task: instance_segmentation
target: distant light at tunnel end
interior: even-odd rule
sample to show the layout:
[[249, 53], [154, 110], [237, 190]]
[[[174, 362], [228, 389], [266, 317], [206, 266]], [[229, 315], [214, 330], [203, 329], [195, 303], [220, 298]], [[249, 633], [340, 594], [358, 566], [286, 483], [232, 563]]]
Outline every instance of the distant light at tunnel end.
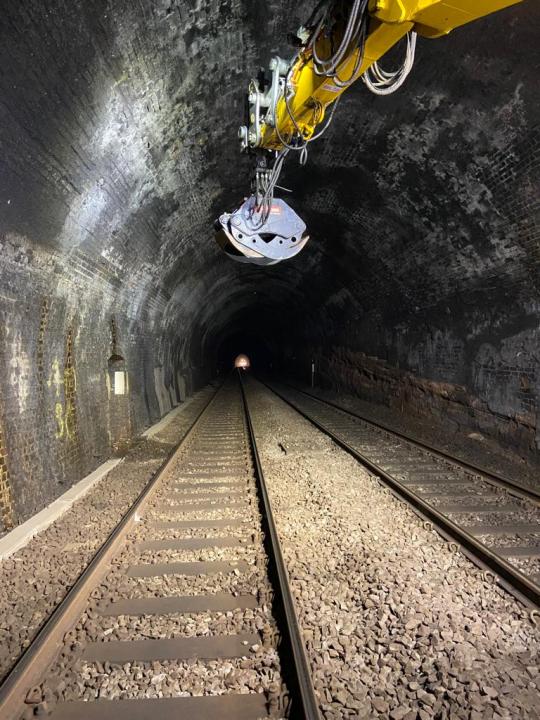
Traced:
[[248, 356], [244, 354], [239, 354], [235, 359], [234, 363], [234, 367], [246, 370], [250, 368], [251, 364], [250, 360]]

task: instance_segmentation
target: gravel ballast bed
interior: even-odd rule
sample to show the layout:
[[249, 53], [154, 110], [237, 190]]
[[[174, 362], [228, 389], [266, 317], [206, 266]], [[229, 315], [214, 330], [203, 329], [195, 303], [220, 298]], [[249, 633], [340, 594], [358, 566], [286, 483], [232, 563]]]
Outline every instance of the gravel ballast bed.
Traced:
[[[200, 528], [170, 529], [164, 528], [162, 529], [156, 528], [151, 536], [143, 536], [142, 539], [163, 540], [172, 540], [193, 538], [206, 539], [208, 536], [208, 528]], [[220, 538], [235, 537], [247, 543], [253, 538], [253, 533], [247, 531], [238, 526], [232, 525], [213, 529], [212, 528], [211, 533], [213, 538]], [[246, 527], [251, 531], [251, 526], [246, 523]]]
[[215, 390], [209, 387], [201, 391], [194, 399], [151, 439], [141, 439], [128, 452], [123, 461], [110, 472], [51, 526], [31, 540], [27, 545], [0, 564], [0, 673], [0, 680], [28, 645], [43, 622], [62, 599], [111, 531], [162, 463], [174, 445], [178, 443]]
[[274, 622], [268, 608], [259, 607], [254, 609], [207, 613], [136, 616], [124, 615], [110, 617], [97, 615], [84, 625], [87, 639], [93, 641], [136, 640], [163, 638], [170, 638], [175, 636], [202, 637], [216, 635], [256, 633]]
[[79, 700], [147, 698], [216, 695], [228, 693], [240, 694], [252, 692], [267, 692], [279, 694], [281, 687], [279, 659], [275, 650], [264, 650], [262, 645], [256, 645], [257, 651], [246, 646], [246, 659], [199, 662], [195, 661], [181, 663], [167, 662], [111, 664], [81, 663], [78, 679], [74, 680], [71, 670], [64, 676], [65, 687], [55, 693], [57, 700]]
[[538, 717], [540, 702], [538, 667], [539, 632], [525, 609], [499, 587], [484, 580], [481, 572], [460, 554], [453, 553], [442, 539], [422, 526], [421, 520], [380, 486], [367, 471], [273, 395], [251, 380], [247, 388], [263, 467], [311, 664], [322, 715], [326, 719], [379, 717], [394, 720], [426, 720], [430, 718], [505, 719]]
[[259, 588], [265, 587], [267, 583], [265, 568], [259, 568], [253, 565], [244, 573], [237, 569], [230, 573], [218, 573], [211, 575], [187, 577], [179, 574], [173, 574], [142, 578], [125, 578], [124, 582], [114, 589], [118, 598], [160, 597], [174, 595], [201, 595], [212, 594], [221, 592], [247, 594]]

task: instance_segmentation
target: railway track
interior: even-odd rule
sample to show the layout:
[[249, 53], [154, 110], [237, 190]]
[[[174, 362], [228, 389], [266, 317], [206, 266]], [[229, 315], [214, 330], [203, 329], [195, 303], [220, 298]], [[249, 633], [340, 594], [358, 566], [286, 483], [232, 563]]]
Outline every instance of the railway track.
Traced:
[[0, 688], [0, 717], [7, 720], [49, 715], [55, 720], [146, 720], [150, 718], [204, 720], [254, 720], [258, 718], [319, 718], [318, 709], [256, 447], [249, 411], [241, 382], [231, 377], [209, 402], [176, 450], [143, 492], [48, 621]]
[[532, 609], [540, 607], [540, 494], [501, 476], [468, 464], [451, 456], [296, 388], [286, 385], [271, 385], [267, 387], [377, 475], [394, 494], [406, 502], [441, 534], [457, 546], [491, 577], [497, 577], [499, 582]]

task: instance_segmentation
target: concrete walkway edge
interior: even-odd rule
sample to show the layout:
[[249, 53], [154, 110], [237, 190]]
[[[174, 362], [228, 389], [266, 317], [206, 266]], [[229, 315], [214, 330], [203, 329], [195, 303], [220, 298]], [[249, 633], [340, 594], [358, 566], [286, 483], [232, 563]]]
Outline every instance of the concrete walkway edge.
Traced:
[[116, 458], [107, 461], [87, 476], [74, 485], [56, 500], [23, 523], [15, 528], [0, 539], [0, 560], [4, 560], [27, 544], [33, 537], [47, 528], [66, 511], [79, 499], [89, 492], [91, 488], [124, 459]]

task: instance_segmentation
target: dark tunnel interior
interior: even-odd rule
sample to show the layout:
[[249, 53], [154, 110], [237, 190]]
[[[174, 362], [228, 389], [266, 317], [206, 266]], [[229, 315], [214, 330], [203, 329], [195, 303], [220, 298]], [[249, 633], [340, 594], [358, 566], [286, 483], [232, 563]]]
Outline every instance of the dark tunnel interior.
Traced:
[[[0, 447], [3, 518], [26, 519], [202, 386], [229, 370], [237, 353], [247, 353], [257, 371], [309, 383], [313, 361], [316, 384], [427, 422], [445, 432], [474, 434], [530, 463], [537, 462], [540, 439], [539, 205], [540, 115], [538, 35], [540, 4], [526, 1], [433, 40], [421, 39], [413, 72], [398, 94], [375, 97], [359, 82], [345, 94], [328, 133], [311, 147], [305, 168], [290, 158], [281, 183], [294, 191], [287, 200], [306, 221], [311, 237], [307, 247], [292, 260], [265, 269], [234, 263], [214, 244], [213, 222], [222, 211], [233, 209], [250, 190], [250, 160], [238, 152], [237, 129], [243, 120], [245, 93], [250, 77], [274, 55], [291, 56], [286, 36], [306, 18], [313, 3], [288, 0], [158, 0], [136, 3], [126, 0], [25, 1], [5, 0], [1, 17], [0, 134]], [[127, 396], [114, 395], [108, 360], [114, 351], [124, 359], [130, 387]]]
[[221, 373], [225, 373], [229, 372], [234, 363], [235, 359], [239, 354], [243, 354], [247, 355], [250, 361], [260, 372], [267, 373], [271, 372], [274, 368], [275, 360], [274, 353], [271, 345], [267, 342], [263, 336], [244, 331], [234, 332], [226, 337], [221, 344], [218, 350], [218, 361], [217, 370]]

